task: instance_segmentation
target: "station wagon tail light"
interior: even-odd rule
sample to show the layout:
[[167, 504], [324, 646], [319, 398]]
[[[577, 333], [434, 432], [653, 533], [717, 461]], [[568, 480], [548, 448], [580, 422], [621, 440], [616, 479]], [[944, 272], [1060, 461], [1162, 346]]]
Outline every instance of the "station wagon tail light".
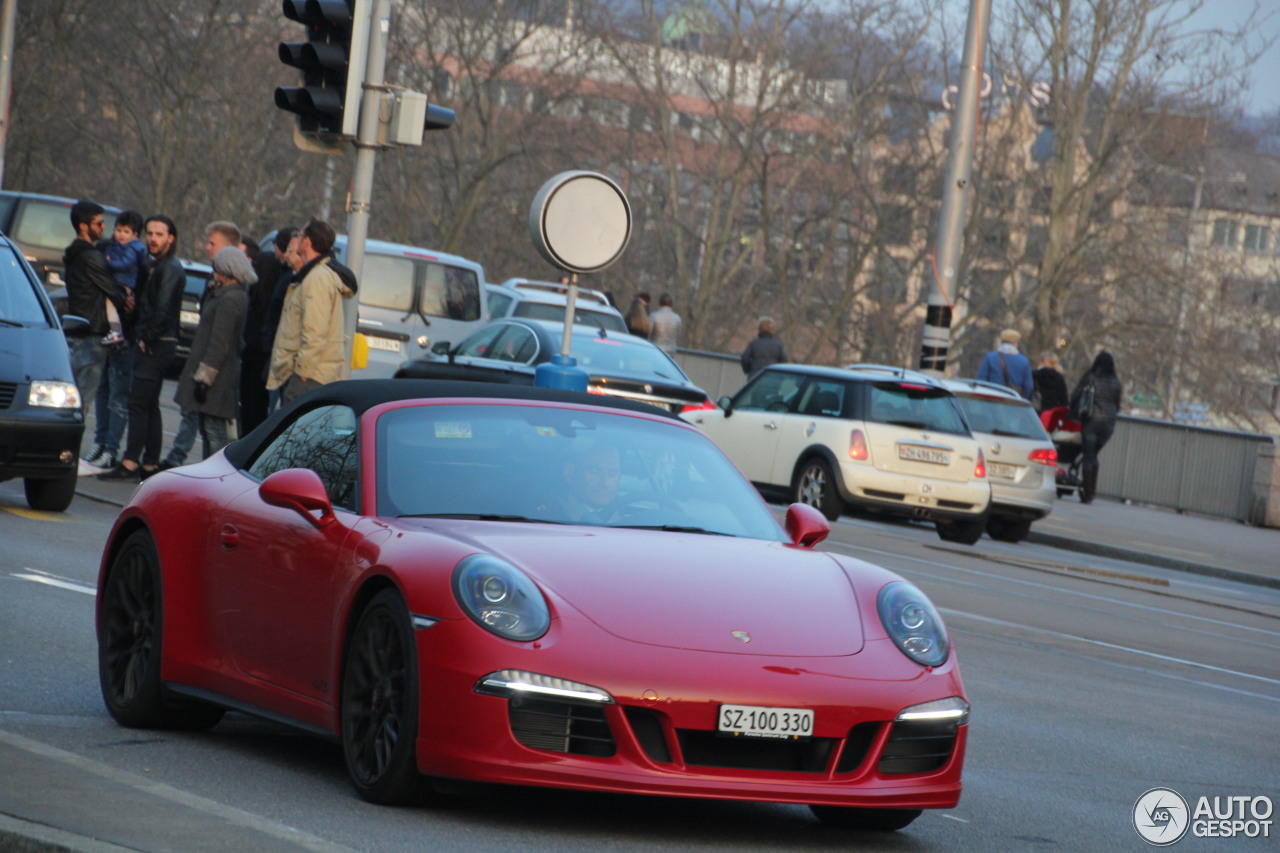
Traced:
[[1053, 448], [1039, 448], [1031, 451], [1029, 455], [1029, 461], [1052, 467], [1057, 465], [1057, 451]]
[[869, 454], [865, 436], [860, 429], [853, 429], [850, 434], [849, 453], [850, 459], [861, 461], [869, 459]]
[[975, 465], [974, 474], [974, 478], [985, 478], [987, 475], [987, 468], [983, 451], [979, 447], [977, 455], [977, 461]]
[[701, 403], [685, 405], [681, 410], [681, 413], [704, 410], [714, 410], [718, 407], [709, 399], [704, 399]]

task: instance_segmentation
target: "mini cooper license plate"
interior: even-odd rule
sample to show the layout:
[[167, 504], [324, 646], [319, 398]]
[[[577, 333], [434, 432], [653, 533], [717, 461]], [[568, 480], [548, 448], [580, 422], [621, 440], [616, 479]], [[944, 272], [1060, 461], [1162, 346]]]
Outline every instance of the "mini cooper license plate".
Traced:
[[720, 705], [718, 721], [718, 731], [723, 734], [736, 736], [783, 739], [809, 738], [813, 732], [814, 710], [808, 709], [732, 705]]
[[398, 340], [372, 335], [366, 335], [366, 340], [370, 349], [373, 349], [397, 353], [401, 352], [401, 342]]
[[898, 444], [899, 458], [906, 460], [945, 465], [949, 464], [949, 455], [947, 451], [939, 449], [908, 444]]

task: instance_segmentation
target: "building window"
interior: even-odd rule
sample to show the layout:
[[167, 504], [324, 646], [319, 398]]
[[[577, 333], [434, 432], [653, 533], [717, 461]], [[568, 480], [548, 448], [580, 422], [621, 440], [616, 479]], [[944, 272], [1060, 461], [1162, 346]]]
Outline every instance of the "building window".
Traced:
[[1230, 219], [1218, 219], [1213, 222], [1213, 230], [1212, 245], [1232, 249], [1237, 248], [1239, 243], [1239, 221]]
[[1263, 225], [1247, 225], [1245, 229], [1245, 238], [1244, 247], [1247, 252], [1260, 254], [1268, 251], [1271, 243], [1270, 227]]

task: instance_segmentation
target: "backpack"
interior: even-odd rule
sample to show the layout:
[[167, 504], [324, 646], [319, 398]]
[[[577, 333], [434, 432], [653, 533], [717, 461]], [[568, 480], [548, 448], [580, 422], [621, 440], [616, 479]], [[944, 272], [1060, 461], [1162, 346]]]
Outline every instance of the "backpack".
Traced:
[[1071, 418], [1082, 423], [1089, 421], [1092, 417], [1094, 409], [1096, 392], [1096, 385], [1094, 375], [1090, 372], [1086, 377], [1071, 402], [1070, 413]]

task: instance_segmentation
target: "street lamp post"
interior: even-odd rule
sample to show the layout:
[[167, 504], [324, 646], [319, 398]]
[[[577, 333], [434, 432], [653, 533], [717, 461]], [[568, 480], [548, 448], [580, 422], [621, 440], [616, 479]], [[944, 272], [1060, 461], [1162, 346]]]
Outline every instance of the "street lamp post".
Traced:
[[1181, 281], [1178, 290], [1178, 300], [1173, 339], [1172, 356], [1165, 402], [1166, 416], [1174, 420], [1181, 377], [1181, 367], [1185, 342], [1184, 330], [1187, 312], [1187, 292], [1190, 282], [1194, 237], [1201, 203], [1205, 172], [1204, 166], [1200, 166], [1195, 177], [1194, 191], [1185, 234]]

